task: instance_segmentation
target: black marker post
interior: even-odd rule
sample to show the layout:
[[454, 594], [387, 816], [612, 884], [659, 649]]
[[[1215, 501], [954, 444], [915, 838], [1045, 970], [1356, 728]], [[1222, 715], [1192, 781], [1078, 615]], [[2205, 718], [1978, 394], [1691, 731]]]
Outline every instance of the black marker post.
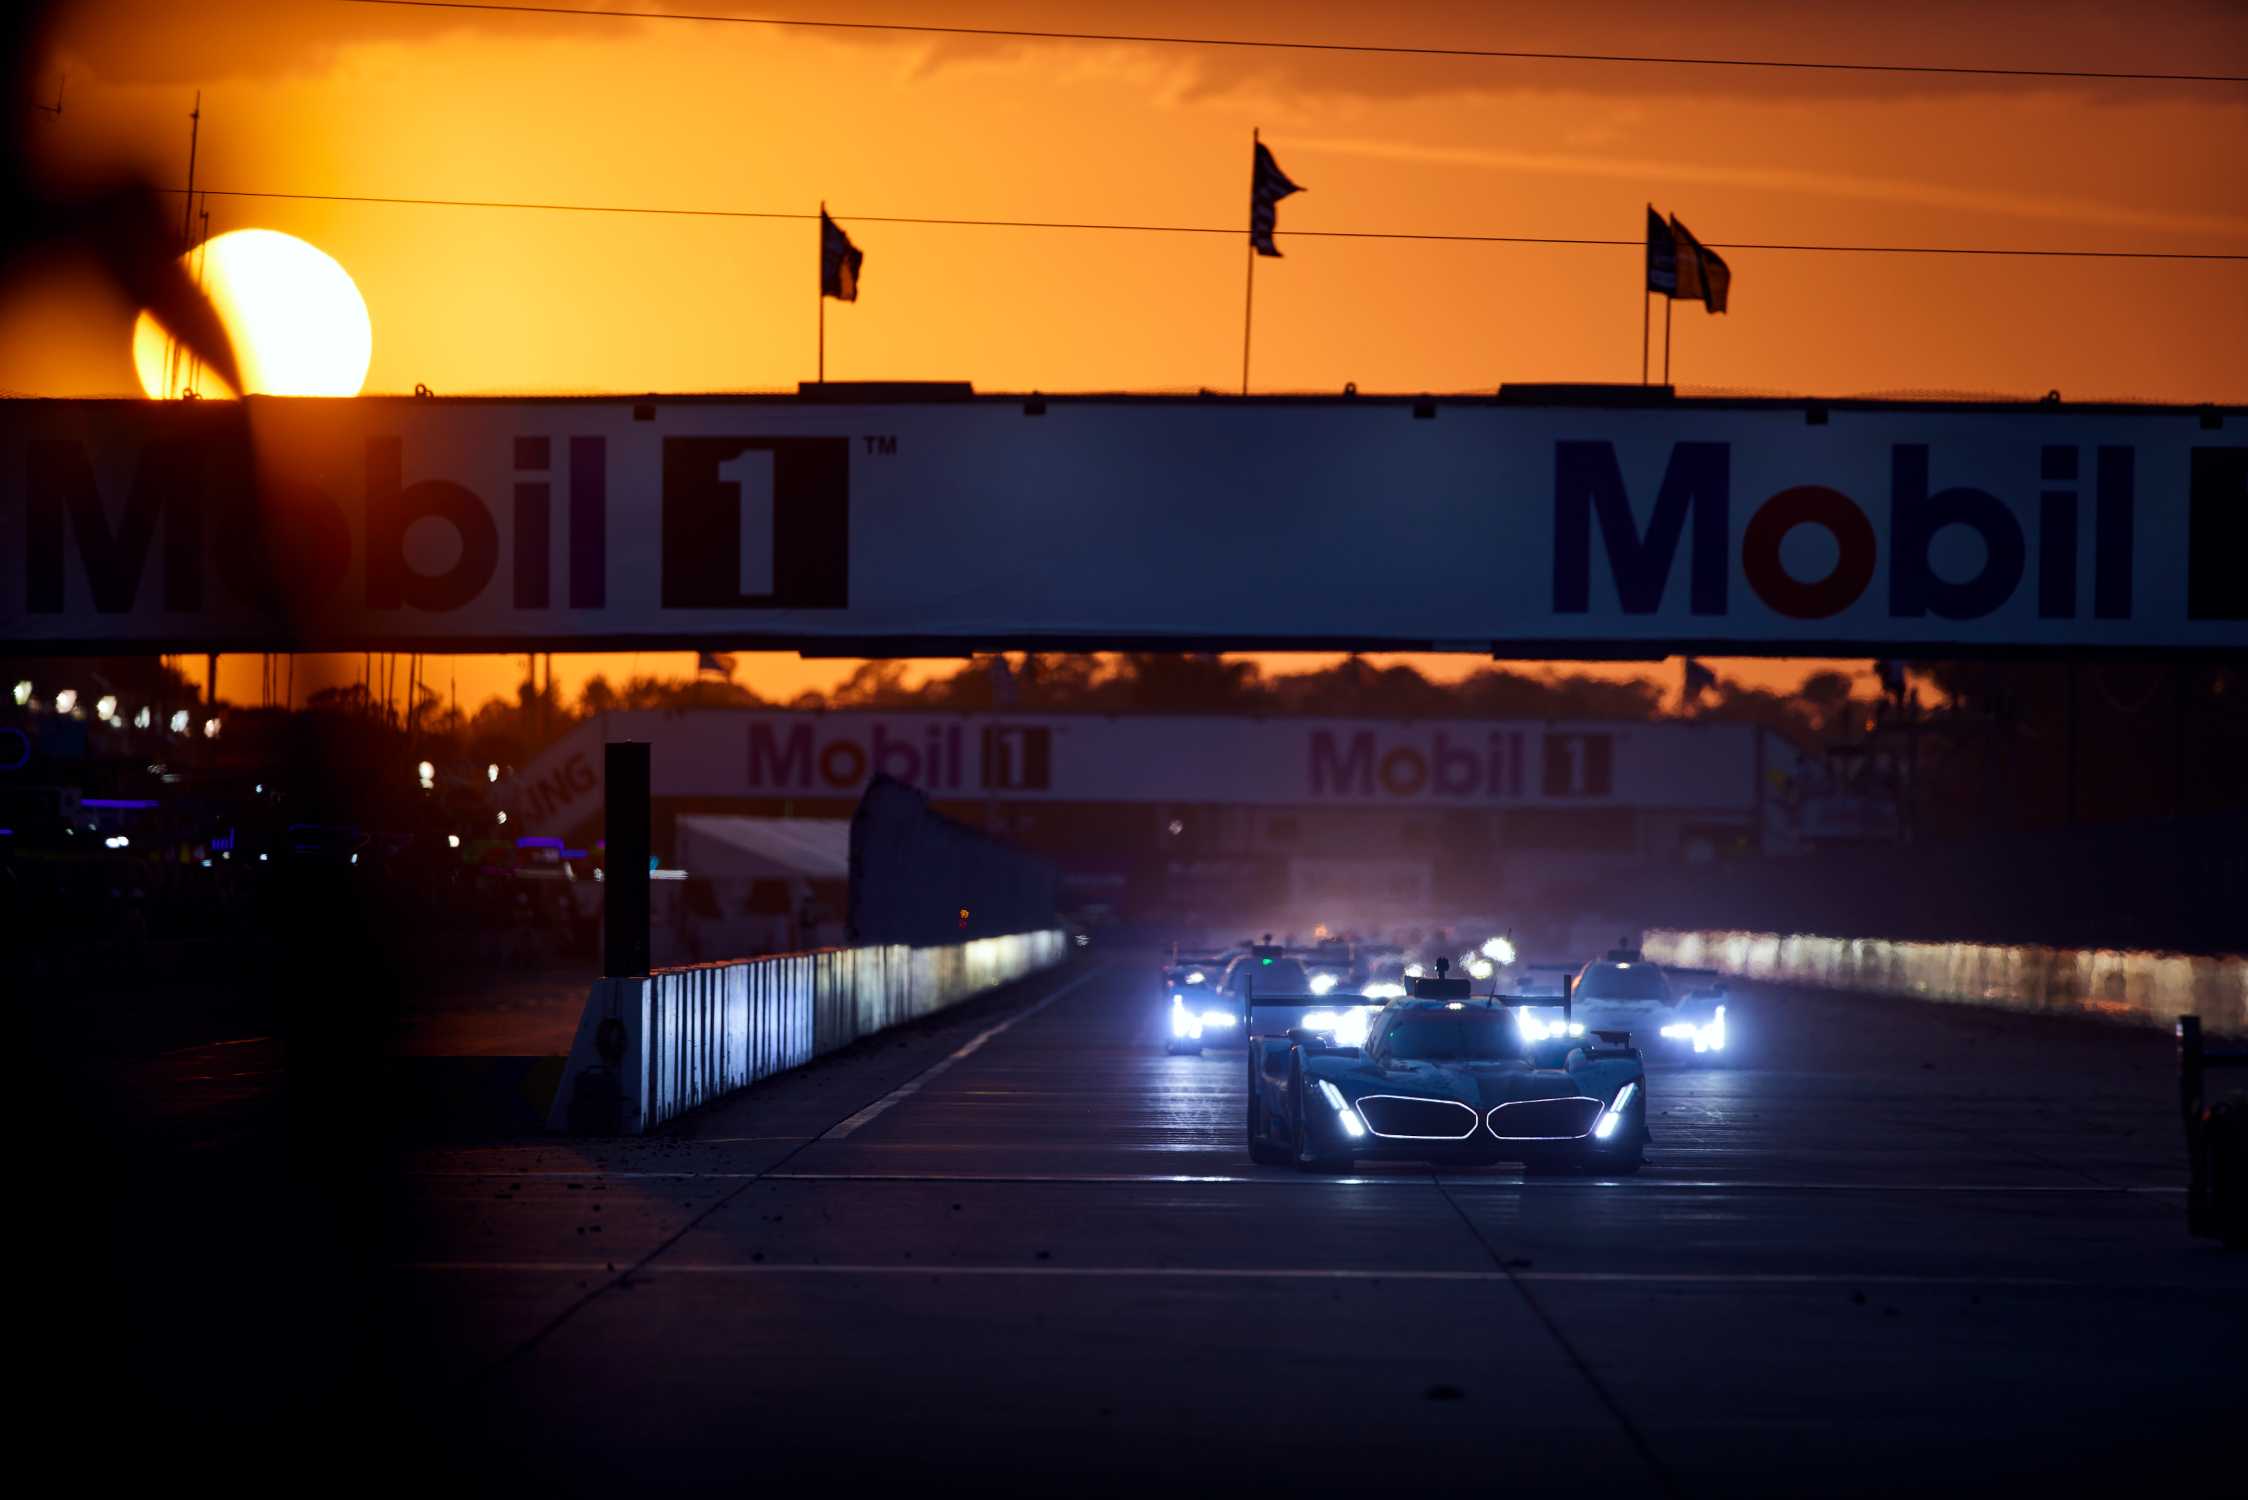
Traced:
[[650, 967], [650, 864], [652, 836], [650, 746], [647, 742], [615, 741], [604, 745], [606, 848], [604, 883], [604, 977], [619, 978], [646, 975]]

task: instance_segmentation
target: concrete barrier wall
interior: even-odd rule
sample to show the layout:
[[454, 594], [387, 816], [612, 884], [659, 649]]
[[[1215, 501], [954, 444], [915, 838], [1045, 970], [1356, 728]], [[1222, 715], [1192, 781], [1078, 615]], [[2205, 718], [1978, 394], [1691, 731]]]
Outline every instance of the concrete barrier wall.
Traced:
[[595, 1128], [604, 1092], [615, 1099], [613, 1120], [620, 1133], [637, 1134], [713, 1100], [889, 1027], [913, 1020], [1060, 962], [1070, 950], [1064, 933], [1047, 929], [936, 947], [879, 946], [837, 949], [659, 970], [645, 977], [598, 980], [589, 995], [549, 1120], [550, 1129]]
[[2167, 1027], [2180, 1015], [2198, 1014], [2210, 1031], [2248, 1035], [2248, 958], [2195, 956], [2141, 951], [1860, 939], [1738, 931], [1683, 931], [1649, 930], [1642, 941], [1647, 955], [1659, 963], [1705, 968], [1754, 979]]

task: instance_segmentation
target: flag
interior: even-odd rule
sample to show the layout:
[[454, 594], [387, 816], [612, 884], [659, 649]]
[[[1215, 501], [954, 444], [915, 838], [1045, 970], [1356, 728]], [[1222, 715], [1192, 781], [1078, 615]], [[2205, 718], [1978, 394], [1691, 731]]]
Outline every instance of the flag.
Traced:
[[1704, 693], [1714, 689], [1718, 683], [1715, 674], [1696, 659], [1689, 657], [1683, 660], [1683, 697], [1688, 702], [1697, 702]]
[[1647, 209], [1646, 276], [1646, 290], [1676, 296], [1678, 289], [1678, 262], [1676, 241], [1664, 220], [1650, 204]]
[[697, 673], [718, 673], [730, 680], [734, 673], [736, 665], [735, 657], [730, 654], [723, 654], [706, 651], [698, 651]]
[[823, 296], [854, 303], [857, 298], [859, 275], [864, 256], [862, 251], [852, 244], [847, 234], [829, 218], [823, 206], [820, 219], [821, 236], [820, 289]]
[[1883, 659], [1873, 663], [1873, 670], [1884, 691], [1893, 696], [1902, 698], [1907, 685], [1905, 667], [1902, 662], [1892, 659]]
[[1281, 254], [1274, 242], [1277, 203], [1283, 198], [1304, 190], [1287, 178], [1268, 149], [1260, 141], [1254, 146], [1250, 227], [1250, 235], [1256, 254], [1278, 258]]
[[1726, 312], [1731, 270], [1723, 259], [1699, 242], [1674, 215], [1669, 226], [1674, 237], [1676, 290], [1673, 295], [1679, 300], [1699, 300], [1704, 302], [1706, 311], [1715, 314]]

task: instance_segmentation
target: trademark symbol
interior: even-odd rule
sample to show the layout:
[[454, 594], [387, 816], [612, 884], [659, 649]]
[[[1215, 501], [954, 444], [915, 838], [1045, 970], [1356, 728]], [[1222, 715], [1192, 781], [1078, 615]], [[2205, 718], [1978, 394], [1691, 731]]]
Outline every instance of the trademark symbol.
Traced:
[[897, 438], [893, 435], [867, 435], [863, 439], [867, 455], [895, 456], [897, 450]]

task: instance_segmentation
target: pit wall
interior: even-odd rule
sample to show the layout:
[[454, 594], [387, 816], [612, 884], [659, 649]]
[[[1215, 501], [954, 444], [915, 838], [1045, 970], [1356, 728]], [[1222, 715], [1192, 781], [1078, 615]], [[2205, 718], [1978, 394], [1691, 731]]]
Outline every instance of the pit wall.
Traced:
[[1649, 930], [1643, 937], [1644, 952], [1659, 964], [1711, 969], [1741, 977], [1855, 992], [1908, 996], [1934, 1001], [2168, 1027], [2181, 1015], [2199, 1015], [2208, 1031], [2248, 1035], [2248, 958], [2196, 956], [2140, 951], [1859, 939], [1737, 931]]
[[[550, 1130], [572, 1129], [573, 1102], [596, 1096], [613, 1080], [619, 1102], [615, 1122], [621, 1134], [639, 1134], [704, 1104], [895, 1025], [938, 1011], [1061, 962], [1071, 950], [1061, 930], [1041, 930], [923, 948], [898, 945], [843, 948], [659, 970], [645, 977], [597, 980], [590, 993], [548, 1122]], [[614, 1061], [602, 1057], [603, 1024], [614, 1020], [622, 1030], [610, 1029]]]

